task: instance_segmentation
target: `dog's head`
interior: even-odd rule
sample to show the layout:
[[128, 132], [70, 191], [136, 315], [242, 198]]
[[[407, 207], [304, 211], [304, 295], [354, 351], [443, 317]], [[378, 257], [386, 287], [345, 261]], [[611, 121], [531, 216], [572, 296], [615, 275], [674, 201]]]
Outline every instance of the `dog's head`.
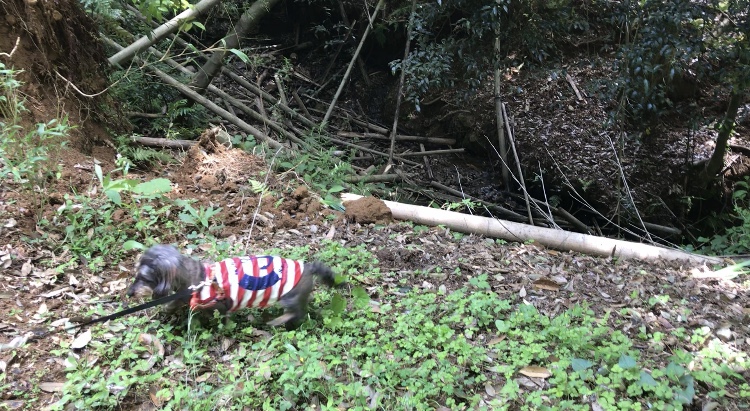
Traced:
[[136, 269], [136, 274], [134, 282], [127, 291], [128, 297], [137, 297], [142, 298], [151, 296], [154, 299], [163, 297], [169, 294], [176, 277], [183, 257], [175, 247], [167, 245], [155, 245], [147, 250], [140, 259]]

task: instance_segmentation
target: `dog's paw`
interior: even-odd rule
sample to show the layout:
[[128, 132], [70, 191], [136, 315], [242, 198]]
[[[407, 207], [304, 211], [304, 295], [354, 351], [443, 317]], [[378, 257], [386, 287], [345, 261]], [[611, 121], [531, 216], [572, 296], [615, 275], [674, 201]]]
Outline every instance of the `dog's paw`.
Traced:
[[291, 321], [296, 319], [294, 314], [290, 313], [286, 313], [281, 316], [267, 323], [269, 325], [275, 327], [282, 325], [284, 325]]

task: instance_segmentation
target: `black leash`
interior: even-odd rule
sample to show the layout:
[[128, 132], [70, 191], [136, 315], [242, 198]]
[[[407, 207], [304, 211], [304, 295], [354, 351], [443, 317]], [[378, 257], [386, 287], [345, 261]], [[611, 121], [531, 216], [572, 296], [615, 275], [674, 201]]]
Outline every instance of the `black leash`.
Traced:
[[53, 333], [61, 331], [69, 331], [81, 328], [89, 325], [114, 319], [130, 314], [150, 308], [167, 303], [174, 300], [189, 296], [194, 292], [193, 286], [174, 294], [154, 300], [102, 317], [69, 327], [63, 329], [51, 330], [33, 330], [34, 336], [29, 339], [34, 340], [38, 340], [44, 338]]
[[143, 310], [167, 303], [174, 300], [189, 296], [194, 292], [190, 287], [186, 289], [171, 295], [147, 302], [109, 315], [92, 320], [70, 327], [63, 329], [66, 331], [72, 330], [97, 323], [114, 319]]

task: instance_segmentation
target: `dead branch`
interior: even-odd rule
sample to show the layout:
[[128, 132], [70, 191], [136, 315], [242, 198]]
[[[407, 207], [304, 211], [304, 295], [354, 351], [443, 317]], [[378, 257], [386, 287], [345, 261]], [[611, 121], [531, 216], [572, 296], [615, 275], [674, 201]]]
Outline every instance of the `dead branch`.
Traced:
[[377, 133], [384, 134], [382, 135], [386, 134], [390, 131], [389, 130], [385, 128], [375, 124], [368, 121], [369, 122], [362, 121], [356, 118], [350, 118], [350, 121], [361, 126], [371, 130]]
[[132, 112], [125, 112], [125, 115], [129, 117], [148, 118], [153, 119], [160, 118], [164, 118], [168, 116], [166, 114], [158, 113], [152, 113]]
[[567, 73], [566, 74], [566, 79], [572, 88], [576, 95], [578, 101], [584, 101], [584, 99], [579, 90], [575, 82], [571, 76]]
[[531, 213], [531, 209], [529, 200], [530, 196], [528, 194], [525, 183], [520, 162], [515, 145], [514, 140], [514, 136], [510, 127], [510, 123], [509, 118], [506, 111], [506, 104], [501, 104], [504, 121], [506, 128], [507, 134], [518, 170], [518, 181], [520, 181], [524, 195], [530, 224], [533, 224], [533, 219]]
[[661, 225], [655, 224], [653, 223], [643, 222], [643, 226], [648, 230], [652, 232], [660, 233], [660, 235], [670, 237], [678, 237], [682, 235], [682, 230], [678, 229], [678, 228]]
[[[145, 68], [153, 73], [163, 81], [169, 85], [175, 88], [188, 98], [193, 100], [225, 119], [259, 140], [266, 143], [270, 147], [276, 149], [283, 148], [283, 145], [269, 137], [264, 133], [225, 110], [203, 96], [190, 89], [186, 86], [155, 67], [151, 65], [146, 65]], [[123, 47], [107, 37], [102, 35], [102, 39], [120, 51]]]
[[[335, 143], [355, 148], [360, 150], [366, 152], [379, 155], [388, 158], [388, 153], [386, 153], [379, 151], [341, 140], [332, 137], [328, 137], [328, 141], [329, 140]], [[416, 162], [403, 158], [399, 156], [394, 156], [394, 159], [398, 160], [406, 164], [417, 166], [421, 165]]]
[[367, 183], [390, 182], [394, 182], [402, 180], [400, 175], [394, 174], [381, 174], [377, 175], [357, 175], [349, 176], [345, 177], [344, 181], [348, 183]]
[[282, 103], [271, 95], [228, 69], [223, 68], [221, 73], [226, 75], [236, 82], [250, 91], [281, 110], [292, 118], [298, 121], [309, 128], [315, 128], [317, 124], [303, 115], [290, 108], [288, 105]]
[[[504, 126], [505, 126], [503, 112], [503, 104], [501, 96], [501, 70], [498, 62], [498, 66], [495, 70], [494, 77], [494, 91], [496, 124], [498, 139], [498, 147], [501, 163], [501, 176], [504, 186], [507, 190], [510, 186], [510, 172], [508, 160], [508, 154], [507, 143]], [[501, 58], [501, 45], [498, 27], [495, 40], [495, 52], [497, 60]]]
[[292, 90], [292, 96], [295, 102], [298, 104], [300, 108], [303, 112], [308, 118], [312, 118], [312, 116], [307, 109], [303, 101], [300, 97], [296, 90]]
[[[429, 160], [427, 156], [424, 156], [423, 159], [427, 175], [428, 180], [434, 180], [434, 175], [430, 165]], [[421, 152], [426, 152], [424, 144], [420, 143], [420, 148]]]
[[[209, 84], [207, 87], [208, 91], [212, 92], [230, 104], [238, 108], [243, 112], [255, 120], [260, 122], [278, 133], [286, 139], [296, 142], [305, 146], [304, 142], [294, 135], [283, 128], [277, 123], [273, 121], [263, 114], [255, 111], [237, 99], [215, 86]], [[172, 59], [167, 58], [163, 53], [152, 47], [148, 50], [170, 66], [184, 73], [189, 75], [190, 71], [185, 67]], [[235, 113], [230, 113], [235, 117]]]
[[414, 20], [416, 4], [416, 0], [412, 0], [412, 2], [407, 31], [407, 38], [405, 43], [404, 56], [401, 62], [401, 70], [397, 92], [395, 112], [394, 117], [393, 124], [391, 129], [390, 138], [389, 156], [387, 164], [391, 164], [392, 162], [395, 146], [398, 123], [405, 79], [405, 65], [407, 62], [410, 48], [410, 44]]

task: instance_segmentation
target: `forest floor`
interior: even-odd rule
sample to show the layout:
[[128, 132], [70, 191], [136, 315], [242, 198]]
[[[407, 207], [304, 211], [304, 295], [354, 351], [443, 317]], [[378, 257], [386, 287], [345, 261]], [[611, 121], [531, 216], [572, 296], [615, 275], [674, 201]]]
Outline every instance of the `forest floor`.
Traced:
[[[348, 205], [345, 213], [329, 209], [294, 170], [279, 174], [272, 172], [273, 155], [225, 148], [209, 139], [187, 151], [174, 154], [176, 161], [151, 171], [123, 170], [102, 126], [86, 120], [75, 100], [52, 92], [37, 76], [25, 75], [24, 95], [32, 109], [20, 126], [27, 131], [65, 111], [78, 128], [62, 139], [47, 141], [50, 159], [23, 181], [0, 175], [0, 312], [7, 313], [0, 318], [0, 406], [9, 410], [68, 409], [148, 410], [153, 409], [596, 409], [745, 409], [750, 406], [750, 300], [747, 277], [671, 263], [600, 258], [453, 232], [443, 227], [426, 227], [389, 219], [380, 202], [373, 199]], [[139, 250], [122, 248], [130, 241], [171, 243], [197, 258], [214, 259], [245, 254], [277, 253], [291, 258], [320, 259], [348, 280], [349, 285], [335, 292], [318, 286], [309, 319], [295, 332], [265, 326], [269, 313], [249, 310], [238, 313], [229, 321], [198, 316], [167, 317], [156, 309], [74, 331], [62, 330], [73, 320], [112, 313], [135, 303], [124, 295], [133, 278]], [[171, 182], [165, 193], [149, 195], [127, 182], [146, 184], [162, 178]], [[36, 50], [20, 48], [13, 61], [34, 62]], [[109, 180], [97, 178], [97, 166]], [[83, 149], [82, 139], [96, 143]]]
[[[599, 258], [456, 233], [441, 227], [425, 227], [387, 220], [377, 202], [349, 207], [346, 214], [327, 209], [294, 173], [270, 174], [267, 160], [238, 150], [197, 146], [159, 172], [128, 174], [139, 181], [168, 178], [173, 189], [160, 199], [146, 199], [124, 191], [122, 207], [113, 205], [103, 193], [94, 171], [96, 161], [117, 181], [122, 174], [112, 171], [115, 153], [103, 148], [91, 157], [70, 149], [59, 150], [54, 160], [63, 173], [43, 191], [30, 190], [4, 179], [0, 201], [2, 277], [0, 311], [8, 313], [0, 322], [3, 405], [9, 409], [35, 409], [60, 401], [87, 409], [158, 409], [164, 407], [197, 409], [207, 400], [223, 404], [218, 409], [305, 408], [327, 405], [344, 409], [360, 405], [389, 409], [504, 407], [508, 409], [575, 404], [608, 410], [618, 402], [674, 404], [681, 394], [699, 408], [741, 409], [748, 405], [748, 370], [750, 298], [745, 282], [707, 274], [707, 268]], [[125, 240], [147, 238], [172, 243], [205, 259], [268, 252], [323, 260], [367, 293], [368, 303], [360, 304], [351, 289], [341, 291], [347, 307], [341, 313], [329, 307], [333, 294], [321, 289], [313, 304], [325, 317], [314, 317], [295, 333], [269, 329], [253, 314], [238, 314], [236, 328], [227, 328], [218, 320], [210, 320], [195, 330], [204, 351], [187, 363], [190, 332], [182, 321], [165, 318], [155, 310], [72, 333], [59, 330], [69, 319], [114, 312], [131, 303], [123, 294], [132, 280], [138, 252], [121, 249]], [[317, 357], [319, 369], [300, 368], [304, 355], [292, 363], [274, 363], [271, 357], [289, 359], [290, 344], [298, 350], [310, 344], [339, 358]], [[206, 223], [179, 217], [189, 211], [178, 199], [193, 200], [192, 210], [222, 210]], [[262, 346], [268, 353], [267, 361], [245, 365], [242, 358]], [[237, 388], [233, 366], [253, 375]], [[439, 324], [451, 338], [423, 335]], [[290, 390], [288, 378], [303, 378], [298, 391]], [[40, 328], [58, 330], [47, 337], [35, 338]], [[482, 356], [472, 361], [462, 358], [463, 350]], [[376, 350], [358, 352], [373, 338]], [[381, 373], [362, 371], [376, 362]], [[262, 189], [252, 187], [248, 180], [266, 183]], [[581, 372], [580, 387], [569, 374]], [[458, 371], [461, 381], [444, 381]], [[341, 320], [327, 323], [325, 313]], [[607, 391], [617, 402], [607, 402]]]

